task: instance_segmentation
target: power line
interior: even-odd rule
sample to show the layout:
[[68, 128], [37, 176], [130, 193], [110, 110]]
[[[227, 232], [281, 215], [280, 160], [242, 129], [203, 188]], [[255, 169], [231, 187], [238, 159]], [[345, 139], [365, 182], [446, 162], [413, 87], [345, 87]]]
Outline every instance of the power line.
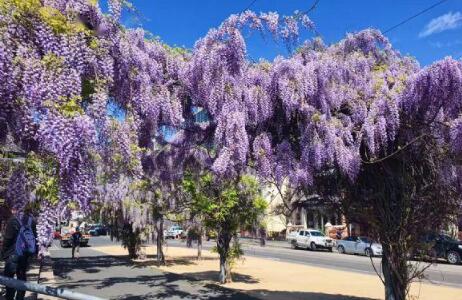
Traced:
[[383, 30], [383, 34], [387, 33], [406, 23], [419, 16], [449, 0], [442, 0], [438, 2], [423, 10], [412, 16], [389, 28], [384, 31]]
[[308, 10], [304, 11], [304, 14], [307, 14], [312, 11], [316, 8], [320, 1], [321, 0], [315, 0], [315, 1], [312, 5]]
[[256, 2], [258, 0], [254, 0], [248, 5], [247, 6], [247, 7], [241, 11], [241, 13], [246, 11], [252, 7]]

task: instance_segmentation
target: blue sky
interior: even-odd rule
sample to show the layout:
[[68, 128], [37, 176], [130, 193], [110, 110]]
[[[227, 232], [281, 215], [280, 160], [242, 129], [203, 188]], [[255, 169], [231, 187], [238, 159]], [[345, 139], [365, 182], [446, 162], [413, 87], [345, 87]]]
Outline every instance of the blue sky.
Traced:
[[[124, 17], [122, 22], [131, 27], [138, 24], [171, 45], [184, 46], [188, 48], [192, 48], [196, 40], [205, 35], [209, 28], [218, 26], [226, 17], [233, 13], [238, 13], [250, 4], [253, 0], [131, 0], [142, 16], [136, 23], [132, 18]], [[385, 30], [437, 2], [438, 0], [321, 0], [310, 16], [326, 43], [333, 43], [344, 37], [347, 32], [354, 32], [369, 27]], [[462, 0], [447, 0], [447, 1], [422, 15], [386, 34], [391, 41], [394, 47], [402, 53], [414, 56], [423, 65], [427, 65], [446, 56], [452, 56], [458, 59], [462, 57]], [[297, 10], [307, 10], [315, 0], [256, 0], [251, 9], [257, 12], [275, 11], [281, 14], [290, 14]], [[263, 58], [271, 59], [280, 54], [287, 54], [284, 46], [273, 42], [271, 38], [262, 39], [259, 34], [254, 34], [248, 37], [248, 54], [253, 59]], [[304, 39], [313, 35], [305, 34], [300, 38]]]

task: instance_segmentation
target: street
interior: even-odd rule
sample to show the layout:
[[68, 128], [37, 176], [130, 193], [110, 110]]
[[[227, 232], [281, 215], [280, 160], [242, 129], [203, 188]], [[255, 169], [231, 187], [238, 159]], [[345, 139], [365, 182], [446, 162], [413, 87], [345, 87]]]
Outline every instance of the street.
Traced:
[[[332, 269], [375, 275], [375, 272], [368, 257], [363, 256], [339, 254], [334, 249], [333, 253], [321, 251], [296, 250], [289, 248], [287, 243], [269, 242], [267, 247], [262, 247], [251, 244], [248, 240], [244, 239], [242, 241], [245, 255], [280, 261], [314, 266]], [[462, 288], [462, 265], [450, 265], [443, 262], [430, 266], [425, 273], [427, 277], [425, 280], [438, 285], [445, 285], [460, 288]], [[106, 236], [92, 237], [90, 240], [90, 247], [94, 247], [119, 244]], [[186, 242], [178, 240], [166, 240], [167, 246], [182, 247], [186, 247]], [[215, 245], [213, 241], [203, 242], [203, 248], [209, 250]], [[373, 261], [378, 271], [380, 271], [380, 258], [375, 257]], [[52, 249], [53, 252], [61, 248], [56, 242]], [[70, 255], [70, 249], [63, 250]], [[62, 249], [58, 251], [53, 253], [61, 253]], [[86, 250], [90, 248], [82, 248]]]

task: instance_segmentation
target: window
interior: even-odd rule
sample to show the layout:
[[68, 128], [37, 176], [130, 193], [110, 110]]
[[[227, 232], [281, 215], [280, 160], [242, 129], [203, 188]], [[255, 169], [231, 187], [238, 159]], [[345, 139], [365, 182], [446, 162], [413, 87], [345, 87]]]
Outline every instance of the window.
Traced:
[[324, 234], [318, 231], [312, 231], [310, 232], [311, 236], [324, 236]]
[[304, 231], [299, 231], [299, 235], [302, 236], [304, 236]]
[[370, 244], [372, 243], [372, 239], [371, 241], [368, 237], [361, 237], [358, 239], [365, 243]]

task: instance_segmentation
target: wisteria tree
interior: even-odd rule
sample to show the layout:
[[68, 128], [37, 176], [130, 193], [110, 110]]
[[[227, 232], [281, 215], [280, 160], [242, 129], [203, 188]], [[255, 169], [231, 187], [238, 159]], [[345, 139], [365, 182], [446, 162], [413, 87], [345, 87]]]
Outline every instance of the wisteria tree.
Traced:
[[[270, 177], [273, 167], [278, 166], [276, 178], [289, 177], [293, 185], [311, 186], [316, 175], [334, 167], [346, 178], [355, 194], [370, 201], [378, 236], [384, 247], [382, 262], [387, 299], [404, 299], [411, 278], [405, 250], [395, 245], [406, 245], [406, 234], [417, 220], [436, 203], [434, 198], [451, 200], [437, 203], [431, 223], [422, 224], [422, 230], [434, 230], [441, 227], [460, 199], [455, 192], [458, 186], [459, 120], [461, 92], [461, 62], [448, 58], [422, 70], [414, 60], [398, 54], [378, 31], [367, 30], [351, 35], [338, 43], [328, 47], [317, 39], [307, 43], [289, 58], [278, 57], [273, 63], [251, 63], [245, 59], [245, 45], [240, 30], [249, 13], [233, 16], [197, 43], [189, 72], [190, 92], [199, 105], [206, 108], [214, 122], [214, 143], [218, 155], [212, 167], [217, 174], [231, 174], [240, 168], [250, 156], [249, 144], [259, 172], [262, 177]], [[414, 217], [407, 214], [409, 209], [416, 209]], [[380, 211], [384, 207], [391, 208]]]
[[[0, 3], [0, 74], [0, 144], [11, 139], [26, 156], [33, 152], [36, 160], [55, 160], [56, 171], [53, 192], [57, 192], [57, 201], [42, 198], [41, 216], [48, 214], [43, 209], [64, 209], [70, 205], [85, 212], [90, 212], [91, 201], [95, 198], [96, 168], [102, 155], [107, 169], [116, 162], [133, 164], [130, 168], [140, 166], [141, 157], [138, 145], [146, 146], [157, 131], [159, 123], [174, 123], [181, 114], [181, 106], [175, 95], [177, 89], [174, 84], [181, 62], [178, 55], [156, 40], [148, 40], [143, 30], [126, 30], [118, 23], [123, 1], [109, 1], [110, 14], [103, 14], [97, 1], [63, 0], [59, 1], [51, 0], [7, 0]], [[108, 103], [114, 103], [130, 114], [131, 121], [120, 129], [118, 140], [124, 152], [112, 157], [108, 135], [113, 124], [108, 115]], [[15, 189], [25, 187], [30, 176], [14, 176], [10, 185], [11, 204], [20, 208], [33, 198], [26, 189], [26, 195]], [[52, 228], [48, 225], [46, 230], [40, 230], [41, 239], [50, 241]], [[135, 143], [131, 137], [135, 133]]]
[[[421, 274], [407, 263], [407, 254], [413, 251], [412, 247], [418, 245], [417, 240], [425, 231], [436, 230], [442, 227], [460, 203], [460, 198], [457, 192], [457, 159], [451, 159], [455, 154], [451, 137], [458, 114], [457, 107], [460, 100], [460, 63], [450, 59], [438, 63], [428, 69], [420, 70], [408, 60], [391, 51], [387, 41], [376, 32], [366, 31], [350, 37], [338, 44], [320, 51], [310, 46], [292, 59], [300, 59], [307, 65], [316, 64], [316, 74], [322, 74], [326, 64], [318, 65], [320, 61], [305, 59], [311, 55], [322, 55], [334, 51], [328, 63], [339, 62], [335, 54], [343, 56], [347, 65], [344, 70], [338, 69], [324, 74], [332, 77], [320, 91], [319, 84], [325, 80], [318, 77], [314, 86], [320, 93], [310, 97], [298, 96], [299, 101], [306, 100], [314, 111], [304, 116], [312, 119], [293, 126], [289, 124], [288, 130], [298, 130], [282, 137], [270, 128], [272, 144], [280, 137], [289, 141], [289, 151], [293, 151], [293, 165], [301, 164], [314, 175], [327, 167], [336, 166], [349, 180], [353, 198], [357, 201], [367, 201], [364, 212], [372, 213], [368, 219], [384, 248], [382, 267], [387, 299], [405, 299], [410, 280]], [[354, 65], [364, 59], [369, 60], [369, 66], [364, 70], [358, 70]], [[299, 120], [301, 111], [296, 108], [291, 115]], [[280, 96], [281, 101], [295, 99], [293, 94], [288, 98]], [[301, 179], [314, 180], [310, 177]], [[282, 117], [288, 118], [286, 112]]]
[[[243, 31], [248, 29], [267, 32], [292, 47], [302, 27], [314, 27], [308, 16], [298, 13], [284, 18], [275, 13], [256, 14], [249, 11], [232, 16], [197, 42], [192, 52], [180, 51], [151, 38], [141, 29], [126, 29], [118, 23], [123, 1], [109, 0], [110, 13], [104, 15], [97, 1], [69, 0], [3, 0], [0, 6], [0, 145], [10, 138], [28, 156], [42, 166], [56, 165], [56, 170], [47, 170], [53, 177], [41, 194], [41, 218], [48, 218], [51, 209], [73, 206], [88, 212], [95, 197], [97, 166], [104, 165], [110, 175], [103, 184], [116, 184], [122, 171], [134, 180], [145, 179], [171, 183], [181, 177], [186, 164], [193, 161], [225, 182], [239, 178], [253, 164], [262, 178], [268, 178], [272, 173], [279, 184], [287, 177], [293, 187], [309, 187], [316, 183], [315, 177], [327, 169], [335, 169], [349, 185], [349, 191], [367, 203], [377, 221], [375, 230], [385, 249], [382, 261], [387, 299], [404, 300], [409, 281], [405, 248], [395, 247], [406, 244], [405, 234], [423, 212], [430, 210], [432, 203], [440, 203], [432, 210], [434, 223], [422, 227], [440, 228], [451, 208], [459, 204], [459, 165], [462, 131], [461, 119], [462, 73], [461, 62], [447, 58], [423, 69], [413, 60], [396, 52], [385, 37], [377, 31], [369, 29], [353, 34], [328, 47], [318, 39], [307, 42], [288, 58], [278, 57], [272, 62], [247, 60]], [[9, 187], [10, 202], [19, 206], [31, 200], [28, 180], [35, 178], [25, 167], [11, 176]], [[108, 115], [108, 102], [122, 107], [126, 119], [119, 128]], [[44, 241], [50, 239], [50, 222], [43, 221], [42, 237]], [[173, 128], [174, 136], [165, 141], [164, 128]], [[169, 144], [169, 150], [159, 155], [158, 144]], [[435, 197], [454, 200], [449, 202], [433, 202]], [[116, 139], [110, 137], [113, 130], [121, 133]], [[121, 148], [115, 152], [111, 141]], [[410, 217], [409, 210], [417, 212]]]

